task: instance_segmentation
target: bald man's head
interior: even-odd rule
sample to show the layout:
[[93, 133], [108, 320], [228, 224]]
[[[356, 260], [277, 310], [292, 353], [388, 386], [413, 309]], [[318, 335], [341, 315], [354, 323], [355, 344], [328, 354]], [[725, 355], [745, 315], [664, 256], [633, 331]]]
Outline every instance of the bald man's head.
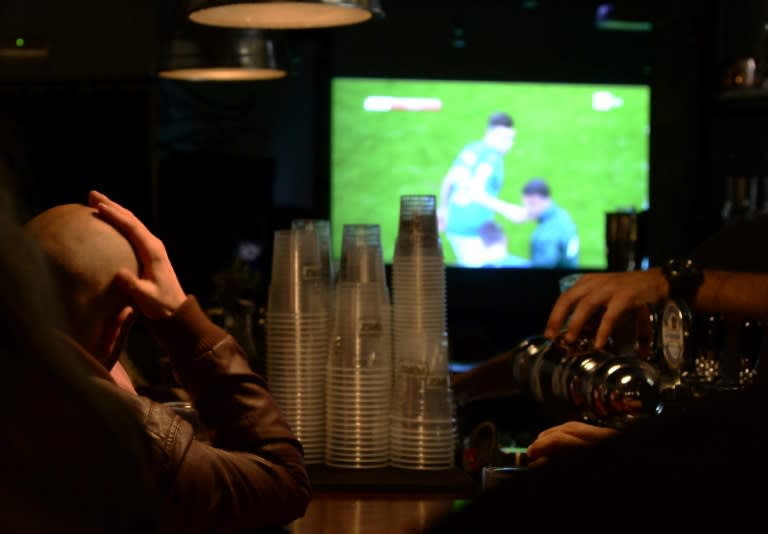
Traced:
[[112, 326], [123, 309], [129, 305], [128, 299], [115, 287], [114, 278], [119, 269], [127, 269], [138, 274], [139, 263], [130, 242], [115, 228], [100, 218], [95, 209], [79, 204], [65, 204], [47, 210], [36, 216], [25, 225], [26, 230], [38, 243], [50, 261], [69, 321], [69, 333], [89, 350], [95, 350], [94, 344], [105, 335], [104, 329]]

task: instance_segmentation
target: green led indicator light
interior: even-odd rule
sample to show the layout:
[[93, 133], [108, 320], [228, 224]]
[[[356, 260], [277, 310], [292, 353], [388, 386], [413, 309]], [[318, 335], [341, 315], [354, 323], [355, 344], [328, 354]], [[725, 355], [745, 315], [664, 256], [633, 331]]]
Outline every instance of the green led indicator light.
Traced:
[[25, 46], [25, 40], [22, 38], [17, 38], [15, 41], [16, 46], [19, 48], [21, 48]]

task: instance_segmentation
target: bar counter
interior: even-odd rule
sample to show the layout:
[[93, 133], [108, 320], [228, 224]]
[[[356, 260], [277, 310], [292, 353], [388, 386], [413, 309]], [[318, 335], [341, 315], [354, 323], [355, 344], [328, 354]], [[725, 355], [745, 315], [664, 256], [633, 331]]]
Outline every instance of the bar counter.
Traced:
[[313, 498], [304, 517], [288, 525], [285, 530], [294, 534], [420, 534], [435, 520], [446, 515], [472, 498], [476, 493], [476, 482], [470, 475], [457, 468], [445, 471], [411, 471], [396, 469], [380, 469], [364, 470], [336, 469], [321, 465], [308, 465], [315, 492]]
[[420, 494], [416, 495], [404, 494], [373, 494], [325, 492], [315, 495], [304, 517], [290, 524], [285, 530], [297, 534], [420, 534], [432, 521], [445, 515], [462, 502], [457, 496]]

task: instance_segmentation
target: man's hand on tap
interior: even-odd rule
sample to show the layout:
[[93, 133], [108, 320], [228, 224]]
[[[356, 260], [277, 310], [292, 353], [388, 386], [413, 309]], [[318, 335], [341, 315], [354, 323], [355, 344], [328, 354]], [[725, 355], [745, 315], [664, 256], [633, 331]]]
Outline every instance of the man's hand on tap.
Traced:
[[545, 332], [546, 337], [554, 339], [562, 336], [567, 343], [575, 342], [589, 321], [600, 315], [594, 342], [596, 348], [600, 349], [604, 348], [619, 319], [625, 312], [650, 304], [656, 304], [669, 297], [669, 284], [659, 268], [654, 268], [647, 271], [585, 274], [570, 288], [559, 296], [550, 314]]

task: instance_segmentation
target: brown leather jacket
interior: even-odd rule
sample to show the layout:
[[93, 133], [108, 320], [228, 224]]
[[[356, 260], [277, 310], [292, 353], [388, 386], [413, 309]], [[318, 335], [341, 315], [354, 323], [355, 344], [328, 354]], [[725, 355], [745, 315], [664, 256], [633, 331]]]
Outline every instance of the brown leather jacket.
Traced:
[[[155, 467], [161, 492], [168, 499], [163, 505], [171, 532], [216, 534], [249, 532], [260, 528], [282, 526], [303, 516], [311, 498], [311, 487], [304, 462], [302, 448], [269, 392], [264, 379], [251, 370], [240, 345], [229, 335], [209, 320], [191, 295], [172, 317], [152, 323], [149, 328], [168, 352], [177, 377], [190, 396], [211, 439], [211, 444], [195, 439], [192, 426], [169, 408], [151, 400], [122, 390], [101, 366], [97, 377], [110, 381], [108, 385], [136, 409], [151, 438]], [[98, 365], [92, 356], [84, 354], [89, 359]]]

